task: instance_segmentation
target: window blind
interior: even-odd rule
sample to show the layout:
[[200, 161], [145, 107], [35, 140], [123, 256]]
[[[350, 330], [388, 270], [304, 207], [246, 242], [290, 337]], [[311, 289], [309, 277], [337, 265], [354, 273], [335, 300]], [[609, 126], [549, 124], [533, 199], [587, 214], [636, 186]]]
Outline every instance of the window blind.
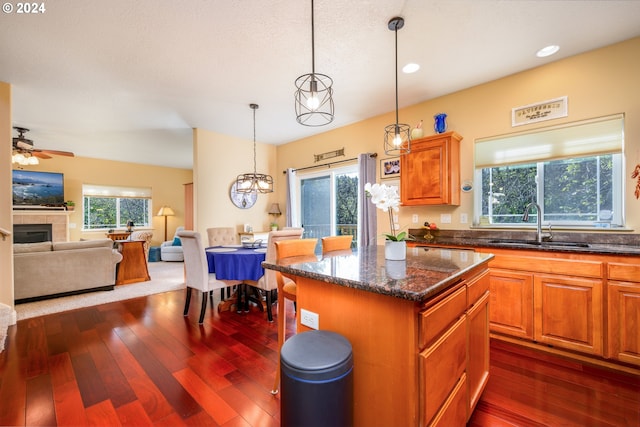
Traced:
[[533, 163], [540, 161], [618, 153], [622, 153], [624, 136], [624, 118], [622, 114], [579, 122], [569, 125], [565, 125], [529, 132], [489, 138], [477, 139], [475, 145], [475, 167], [479, 169], [507, 165]]
[[134, 198], [151, 198], [153, 189], [145, 187], [132, 187], [110, 186], [87, 184], [83, 184], [83, 196], [102, 197]]

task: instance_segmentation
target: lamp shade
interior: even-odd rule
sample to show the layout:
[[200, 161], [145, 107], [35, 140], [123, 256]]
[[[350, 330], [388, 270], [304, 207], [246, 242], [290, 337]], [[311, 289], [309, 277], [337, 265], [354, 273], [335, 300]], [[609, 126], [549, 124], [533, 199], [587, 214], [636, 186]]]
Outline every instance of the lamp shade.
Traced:
[[159, 211], [158, 210], [157, 216], [174, 216], [175, 214], [171, 207], [166, 206], [162, 206]]
[[276, 215], [280, 215], [281, 213], [278, 203], [273, 203], [270, 208], [268, 212], [269, 214]]

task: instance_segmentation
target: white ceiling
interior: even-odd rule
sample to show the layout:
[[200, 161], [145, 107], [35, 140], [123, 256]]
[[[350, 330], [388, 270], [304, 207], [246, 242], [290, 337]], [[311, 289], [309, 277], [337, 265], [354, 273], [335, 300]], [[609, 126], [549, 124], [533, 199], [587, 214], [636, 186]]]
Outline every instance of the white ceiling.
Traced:
[[[253, 139], [252, 112], [247, 104], [258, 103], [256, 131], [258, 143], [282, 144], [394, 110], [394, 34], [386, 26], [390, 18], [403, 15], [406, 24], [398, 33], [399, 65], [416, 61], [422, 67], [415, 75], [399, 74], [399, 104], [403, 107], [640, 35], [640, 1], [374, 0], [315, 0], [315, 70], [333, 77], [336, 118], [330, 126], [310, 128], [297, 124], [294, 112], [294, 81], [299, 75], [311, 72], [311, 2], [302, 0], [56, 0], [43, 2], [47, 11], [37, 14], [1, 13], [0, 18], [0, 80], [13, 84], [13, 124], [32, 129], [26, 136], [34, 140], [36, 148], [71, 151], [80, 156], [189, 168], [192, 163], [192, 128], [201, 128], [246, 139]], [[545, 59], [535, 58], [535, 51], [548, 44], [560, 44], [560, 53]]]

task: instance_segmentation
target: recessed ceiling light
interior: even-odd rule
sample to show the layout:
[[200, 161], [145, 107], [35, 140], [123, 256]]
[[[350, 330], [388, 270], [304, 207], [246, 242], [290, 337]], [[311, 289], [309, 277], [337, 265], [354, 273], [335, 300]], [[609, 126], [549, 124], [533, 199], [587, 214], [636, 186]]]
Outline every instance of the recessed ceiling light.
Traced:
[[418, 64], [412, 63], [407, 63], [402, 69], [403, 72], [407, 74], [413, 73], [419, 70], [420, 66]]
[[537, 57], [545, 57], [550, 56], [558, 52], [559, 50], [559, 46], [555, 45], [549, 45], [539, 50], [536, 54]]

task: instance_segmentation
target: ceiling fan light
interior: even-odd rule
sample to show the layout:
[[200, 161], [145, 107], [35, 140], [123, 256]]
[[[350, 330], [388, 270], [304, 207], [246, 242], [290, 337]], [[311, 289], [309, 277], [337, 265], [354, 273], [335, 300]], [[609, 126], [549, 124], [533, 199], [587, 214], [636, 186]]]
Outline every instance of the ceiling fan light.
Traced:
[[38, 158], [34, 156], [29, 156], [31, 157], [26, 158], [27, 164], [30, 165], [38, 165], [39, 163], [39, 162]]

